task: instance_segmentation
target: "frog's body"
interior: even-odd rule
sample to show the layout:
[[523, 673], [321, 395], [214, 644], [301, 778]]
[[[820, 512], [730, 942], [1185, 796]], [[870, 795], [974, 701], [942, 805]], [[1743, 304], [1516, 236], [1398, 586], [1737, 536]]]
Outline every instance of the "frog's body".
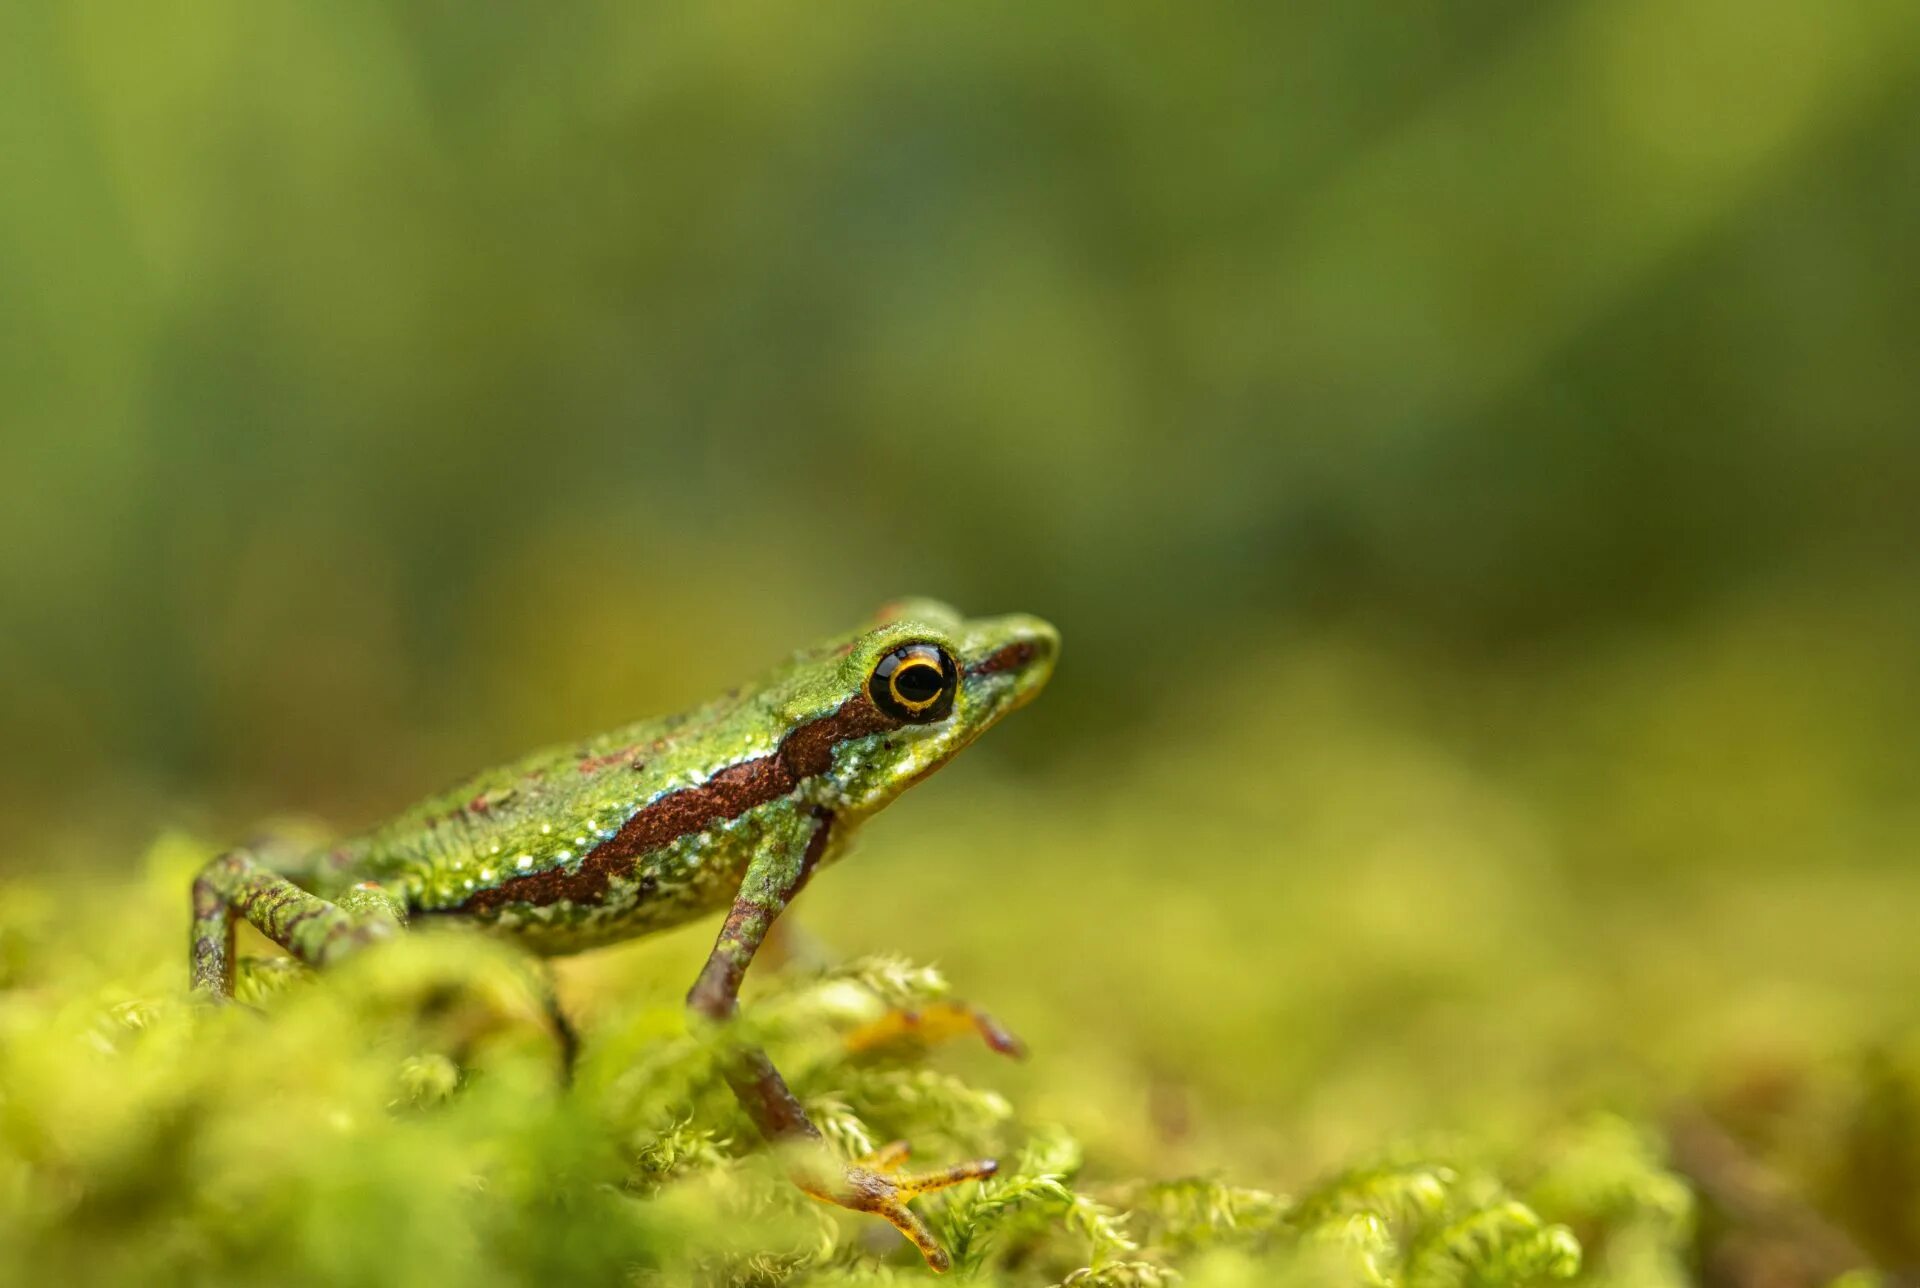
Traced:
[[[896, 605], [865, 630], [802, 653], [759, 681], [676, 717], [641, 722], [581, 743], [540, 752], [428, 799], [386, 825], [290, 868], [273, 869], [255, 855], [235, 851], [210, 864], [194, 885], [193, 975], [197, 989], [220, 997], [231, 993], [233, 920], [242, 916], [310, 965], [323, 965], [414, 920], [463, 920], [508, 935], [540, 953], [567, 953], [668, 928], [723, 908], [731, 909], [689, 1003], [701, 1017], [722, 1022], [733, 1014], [741, 976], [773, 920], [816, 870], [841, 852], [858, 824], [943, 763], [1046, 684], [1058, 646], [1052, 627], [1027, 616], [967, 620], [942, 604], [921, 600]], [[821, 1197], [882, 1213], [914, 1238], [936, 1267], [945, 1259], [903, 1202], [913, 1193], [991, 1170], [982, 1163], [928, 1178], [890, 1178], [860, 1166]], [[770, 1139], [818, 1137], [763, 1053], [735, 1050], [728, 1076], [750, 1116]]]
[[542, 953], [565, 953], [670, 928], [728, 906], [767, 830], [789, 831], [810, 805], [792, 790], [695, 829], [677, 824], [645, 846], [621, 841], [644, 827], [633, 822], [646, 811], [712, 798], [725, 770], [762, 761], [780, 746], [778, 715], [745, 692], [679, 717], [642, 722], [582, 743], [547, 749], [423, 801], [391, 822], [335, 851], [341, 881], [374, 880], [397, 891], [416, 915], [452, 916], [487, 923]]

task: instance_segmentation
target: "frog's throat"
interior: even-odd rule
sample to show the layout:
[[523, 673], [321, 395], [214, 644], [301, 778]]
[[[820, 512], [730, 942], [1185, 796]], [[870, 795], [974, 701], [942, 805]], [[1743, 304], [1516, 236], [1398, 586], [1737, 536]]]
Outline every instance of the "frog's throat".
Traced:
[[805, 781], [829, 772], [835, 747], [844, 742], [898, 729], [903, 722], [883, 712], [861, 691], [832, 712], [791, 729], [771, 754], [723, 767], [702, 784], [663, 794], [630, 817], [618, 832], [589, 851], [578, 864], [513, 877], [496, 886], [479, 890], [449, 912], [484, 915], [511, 904], [547, 906], [562, 902], [594, 906], [603, 900], [613, 878], [628, 876], [636, 858], [791, 793]]

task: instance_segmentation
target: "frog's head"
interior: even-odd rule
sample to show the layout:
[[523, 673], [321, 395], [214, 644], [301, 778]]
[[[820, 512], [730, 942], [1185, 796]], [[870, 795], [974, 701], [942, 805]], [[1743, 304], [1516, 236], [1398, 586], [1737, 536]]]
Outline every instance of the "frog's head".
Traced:
[[833, 686], [843, 697], [836, 710], [796, 733], [797, 750], [812, 757], [837, 808], [868, 814], [939, 768], [999, 720], [1037, 695], [1050, 677], [1058, 650], [1059, 635], [1050, 624], [1026, 614], [967, 619], [945, 603], [913, 598], [888, 605], [870, 627], [832, 646]]

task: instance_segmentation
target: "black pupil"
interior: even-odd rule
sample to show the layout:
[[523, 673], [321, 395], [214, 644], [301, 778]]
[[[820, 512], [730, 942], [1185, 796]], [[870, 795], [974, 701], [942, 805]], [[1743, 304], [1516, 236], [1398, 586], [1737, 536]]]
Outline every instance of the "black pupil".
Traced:
[[938, 666], [922, 661], [910, 661], [896, 672], [893, 681], [895, 690], [902, 700], [913, 703], [921, 703], [931, 701], [939, 695], [943, 686], [943, 677]]

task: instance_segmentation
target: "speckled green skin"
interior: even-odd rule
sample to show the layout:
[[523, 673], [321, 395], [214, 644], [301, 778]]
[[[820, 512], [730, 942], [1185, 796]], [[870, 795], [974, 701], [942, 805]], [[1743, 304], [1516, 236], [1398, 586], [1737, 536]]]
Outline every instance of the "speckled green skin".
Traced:
[[[764, 677], [680, 716], [641, 722], [580, 743], [541, 751], [422, 802], [380, 829], [289, 865], [237, 850], [212, 861], [194, 883], [191, 964], [195, 990], [216, 998], [232, 994], [234, 921], [243, 918], [305, 962], [322, 967], [415, 921], [458, 920], [506, 935], [541, 953], [566, 953], [675, 926], [723, 908], [730, 910], [688, 1003], [701, 1019], [722, 1024], [733, 1015], [743, 973], [776, 917], [816, 870], [842, 853], [858, 825], [1040, 691], [1051, 674], [1059, 639], [1048, 624], [1024, 615], [969, 620], [935, 600], [911, 600], [892, 606], [865, 629], [798, 654]], [[802, 1181], [818, 1197], [883, 1215], [912, 1238], [937, 1270], [946, 1258], [905, 1203], [915, 1193], [992, 1173], [992, 1163], [973, 1163], [925, 1176], [898, 1176], [878, 1167], [851, 1167], [841, 1182]], [[954, 664], [950, 712], [924, 723], [908, 720], [875, 699], [870, 683], [881, 660], [909, 643], [937, 646]], [[762, 1051], [731, 1047], [726, 1073], [749, 1116], [771, 1141], [820, 1138]]]
[[[723, 768], [773, 754], [788, 731], [831, 713], [864, 687], [877, 659], [909, 639], [945, 642], [963, 667], [1021, 637], [1052, 641], [1051, 629], [1029, 617], [965, 621], [946, 606], [920, 600], [904, 608], [912, 614], [803, 652], [767, 675], [685, 714], [639, 722], [586, 741], [545, 750], [478, 776], [423, 802], [332, 856], [325, 883], [335, 894], [368, 879], [394, 891], [416, 913], [446, 915], [504, 878], [565, 868], [614, 835], [632, 815], [667, 793], [699, 785]], [[634, 869], [594, 904], [509, 905], [474, 916], [543, 953], [566, 953], [679, 925], [729, 905], [754, 854], [771, 840], [808, 832], [814, 809], [830, 810], [836, 820], [823, 864], [842, 853], [857, 824], [941, 765], [1045, 683], [1049, 666], [967, 679], [949, 719], [930, 726], [907, 725], [840, 744], [830, 771], [763, 805], [640, 855]]]

